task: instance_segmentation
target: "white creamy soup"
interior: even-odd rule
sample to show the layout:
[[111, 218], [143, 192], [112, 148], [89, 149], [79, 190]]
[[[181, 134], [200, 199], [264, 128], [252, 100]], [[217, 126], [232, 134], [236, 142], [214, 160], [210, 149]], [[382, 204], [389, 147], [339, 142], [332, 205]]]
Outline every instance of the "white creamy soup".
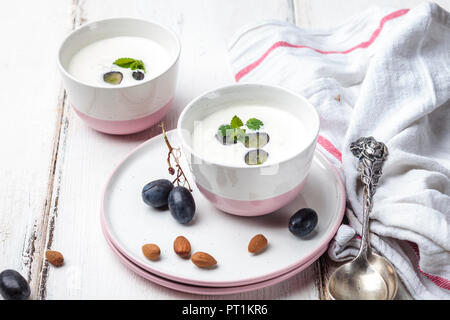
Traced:
[[[285, 111], [272, 106], [256, 105], [233, 105], [224, 108], [195, 122], [192, 137], [192, 145], [194, 150], [204, 159], [210, 162], [216, 162], [227, 165], [246, 166], [245, 157], [246, 153], [252, 150], [256, 150], [256, 147], [246, 147], [244, 143], [240, 142], [228, 144], [223, 144], [216, 136], [219, 127], [224, 124], [230, 124], [230, 122], [235, 115], [241, 119], [244, 125], [242, 127], [247, 135], [258, 132], [260, 135], [267, 133], [269, 137], [268, 143], [258, 149], [263, 150], [269, 154], [264, 164], [273, 164], [289, 158], [293, 156], [306, 146], [307, 142], [305, 138], [305, 128], [301, 121], [291, 114]], [[258, 131], [250, 130], [245, 124], [250, 118], [255, 118], [263, 122], [263, 126]]]
[[[74, 54], [68, 66], [68, 72], [76, 79], [92, 85], [103, 86], [124, 86], [136, 84], [155, 77], [163, 73], [170, 65], [170, 55], [164, 47], [156, 42], [147, 38], [126, 36], [120, 36], [99, 40], [84, 47]], [[130, 58], [143, 61], [146, 71], [142, 80], [137, 80], [132, 76], [133, 70], [113, 64], [118, 58]], [[104, 81], [104, 74], [113, 71], [117, 71], [123, 74], [122, 81], [118, 84], [111, 84]]]

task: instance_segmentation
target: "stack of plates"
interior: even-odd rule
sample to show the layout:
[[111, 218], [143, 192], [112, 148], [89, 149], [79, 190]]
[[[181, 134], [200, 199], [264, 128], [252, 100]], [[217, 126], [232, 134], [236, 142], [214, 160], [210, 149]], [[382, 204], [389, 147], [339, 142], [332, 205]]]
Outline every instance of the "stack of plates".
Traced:
[[[195, 187], [186, 162], [181, 158], [181, 164], [191, 184], [197, 208], [194, 220], [187, 225], [181, 225], [173, 218], [168, 210], [157, 210], [146, 205], [141, 199], [141, 190], [146, 183], [156, 179], [169, 178], [166, 159], [168, 151], [161, 135], [144, 143], [125, 158], [112, 174], [106, 186], [103, 199], [101, 218], [103, 231], [108, 243], [123, 264], [141, 276], [157, 284], [180, 291], [198, 294], [232, 294], [258, 289], [278, 283], [302, 271], [319, 258], [325, 251], [342, 220], [345, 206], [345, 193], [343, 185], [336, 170], [320, 152], [316, 152], [308, 179], [301, 194], [290, 204], [271, 214], [258, 217], [244, 217], [234, 216], [217, 210]], [[201, 251], [211, 254], [219, 262], [214, 269], [199, 269], [188, 259], [183, 259], [173, 252], [173, 241], [179, 234], [185, 236], [191, 242], [192, 252]], [[290, 216], [300, 209], [307, 207], [313, 208], [318, 214], [318, 224], [313, 232], [305, 238], [298, 238], [289, 232], [288, 223]], [[249, 241], [255, 234], [263, 234], [268, 240], [269, 244], [265, 251], [256, 255], [250, 254], [247, 249]], [[157, 244], [161, 250], [161, 258], [156, 261], [150, 261], [142, 255], [141, 246], [147, 243]], [[176, 133], [172, 131], [167, 134], [173, 146], [180, 146]]]

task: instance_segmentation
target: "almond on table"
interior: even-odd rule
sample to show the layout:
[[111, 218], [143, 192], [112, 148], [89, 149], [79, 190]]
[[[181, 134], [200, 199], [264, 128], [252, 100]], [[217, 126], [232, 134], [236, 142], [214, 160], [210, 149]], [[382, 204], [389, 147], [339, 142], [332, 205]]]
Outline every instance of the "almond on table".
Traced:
[[202, 268], [209, 268], [217, 264], [217, 261], [210, 254], [203, 252], [196, 252], [192, 255], [191, 260], [197, 267]]
[[191, 252], [191, 246], [189, 241], [183, 236], [178, 236], [175, 240], [173, 246], [175, 253], [179, 255], [180, 257], [184, 258], [188, 258]]
[[160, 256], [160, 248], [155, 244], [146, 244], [142, 246], [142, 251], [145, 257], [149, 259], [150, 260], [157, 260]]
[[60, 252], [51, 250], [47, 250], [45, 254], [47, 261], [53, 265], [57, 267], [58, 267], [62, 266], [64, 262], [64, 258], [62, 254]]
[[250, 240], [248, 247], [248, 251], [251, 253], [258, 253], [262, 251], [267, 247], [268, 241], [264, 235], [260, 234], [256, 235]]

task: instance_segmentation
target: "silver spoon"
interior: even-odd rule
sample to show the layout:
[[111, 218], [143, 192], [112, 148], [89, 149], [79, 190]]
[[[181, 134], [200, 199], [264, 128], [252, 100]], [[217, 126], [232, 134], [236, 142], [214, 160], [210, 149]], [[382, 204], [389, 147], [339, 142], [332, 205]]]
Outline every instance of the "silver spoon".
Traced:
[[398, 283], [397, 275], [391, 263], [385, 258], [372, 252], [369, 239], [369, 218], [373, 204], [372, 199], [382, 172], [382, 166], [388, 154], [387, 148], [382, 142], [378, 142], [372, 137], [363, 137], [352, 143], [350, 149], [355, 156], [360, 160], [358, 169], [363, 187], [363, 216], [361, 246], [357, 257], [353, 260], [339, 267], [331, 276], [328, 283], [328, 291], [331, 299], [338, 300], [393, 300], [396, 294]]

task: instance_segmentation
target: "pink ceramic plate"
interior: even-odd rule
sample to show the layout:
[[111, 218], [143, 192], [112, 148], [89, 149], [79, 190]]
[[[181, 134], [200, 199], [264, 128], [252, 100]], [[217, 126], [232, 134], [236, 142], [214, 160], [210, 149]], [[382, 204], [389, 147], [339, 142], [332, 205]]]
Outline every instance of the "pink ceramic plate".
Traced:
[[169, 280], [166, 279], [153, 274], [139, 267], [125, 257], [112, 243], [105, 234], [107, 242], [113, 251], [118, 257], [121, 262], [128, 268], [140, 276], [154, 283], [177, 291], [202, 295], [225, 295], [241, 293], [256, 290], [277, 284], [294, 276], [308, 267], [318, 259], [326, 250], [326, 247], [325, 249], [303, 265], [285, 274], [279, 276], [272, 279], [252, 284], [232, 287], [205, 287], [185, 284]]
[[[169, 178], [166, 161], [167, 149], [162, 136], [158, 136], [142, 144], [126, 157], [113, 173], [106, 186], [103, 199], [101, 216], [107, 237], [123, 256], [139, 267], [159, 277], [174, 281], [197, 286], [210, 287], [232, 287], [252, 284], [275, 278], [297, 269], [324, 252], [342, 220], [345, 206], [345, 194], [343, 185], [335, 169], [322, 154], [316, 151], [309, 176], [301, 194], [286, 206], [271, 214], [258, 217], [240, 217], [224, 213], [215, 208], [196, 188], [192, 180], [193, 192], [197, 207], [195, 219], [188, 225], [182, 225], [176, 222], [168, 211], [156, 210], [144, 204], [141, 198], [142, 187], [150, 181], [162, 178]], [[191, 243], [193, 252], [204, 251], [213, 255], [218, 262], [218, 266], [210, 271], [198, 268], [189, 261], [179, 258], [173, 251], [173, 240], [180, 235], [186, 236]], [[290, 216], [304, 206], [314, 208], [319, 215], [319, 222], [314, 232], [306, 238], [297, 238], [288, 231], [288, 223]], [[258, 233], [264, 234], [270, 243], [265, 252], [255, 256], [248, 253], [247, 246], [250, 239]], [[149, 261], [142, 255], [141, 248], [144, 243], [156, 243], [161, 249], [161, 259], [155, 262]], [[169, 139], [174, 146], [179, 146], [178, 136], [172, 131], [167, 134]], [[182, 157], [181, 165], [190, 179], [187, 165]]]

